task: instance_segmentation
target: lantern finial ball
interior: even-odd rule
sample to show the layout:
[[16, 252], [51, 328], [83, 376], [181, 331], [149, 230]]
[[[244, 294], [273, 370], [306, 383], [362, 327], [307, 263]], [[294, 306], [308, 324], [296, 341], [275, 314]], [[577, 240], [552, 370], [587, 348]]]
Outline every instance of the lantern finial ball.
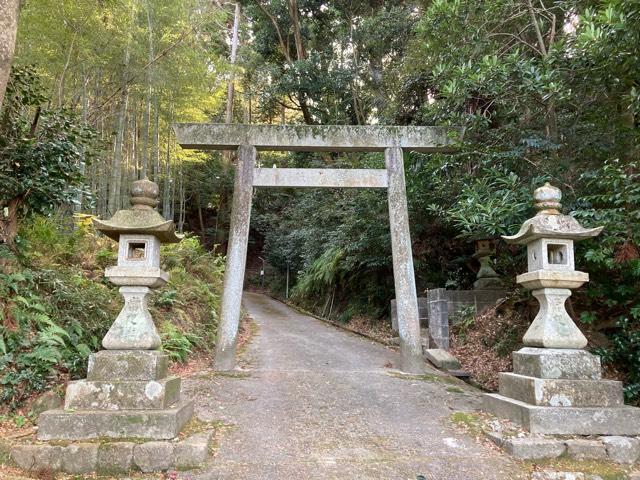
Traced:
[[535, 207], [538, 211], [537, 215], [559, 215], [562, 206], [560, 202], [562, 197], [562, 193], [560, 189], [551, 185], [548, 181], [544, 186], [537, 188], [534, 192]]
[[144, 210], [153, 209], [158, 205], [159, 188], [156, 183], [155, 183], [146, 178], [133, 182], [131, 189], [131, 203], [134, 209]]

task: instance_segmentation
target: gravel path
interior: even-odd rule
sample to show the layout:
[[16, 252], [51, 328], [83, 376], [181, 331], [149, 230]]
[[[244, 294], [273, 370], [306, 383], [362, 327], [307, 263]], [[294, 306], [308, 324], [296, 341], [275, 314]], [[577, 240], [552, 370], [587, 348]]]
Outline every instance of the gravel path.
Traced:
[[185, 394], [196, 398], [196, 411], [201, 420], [222, 421], [233, 426], [221, 436], [216, 454], [208, 467], [199, 473], [190, 473], [188, 477], [197, 480], [231, 479], [235, 480], [294, 479], [391, 479], [414, 480], [420, 475], [429, 480], [510, 479], [527, 478], [518, 464], [496, 450], [477, 442], [453, 428], [448, 419], [453, 411], [472, 411], [480, 405], [480, 392], [466, 385], [453, 387], [449, 382], [403, 378], [388, 367], [397, 364], [399, 357], [397, 353], [361, 337], [337, 329], [311, 317], [300, 314], [279, 302], [260, 294], [244, 293], [244, 307], [258, 325], [257, 332], [241, 358], [247, 375], [229, 376], [200, 374], [184, 382]]

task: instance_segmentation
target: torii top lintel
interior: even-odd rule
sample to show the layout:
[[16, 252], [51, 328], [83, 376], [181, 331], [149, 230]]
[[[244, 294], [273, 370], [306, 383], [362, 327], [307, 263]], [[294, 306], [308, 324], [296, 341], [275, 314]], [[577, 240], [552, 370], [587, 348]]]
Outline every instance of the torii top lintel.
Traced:
[[205, 150], [232, 150], [242, 145], [253, 145], [258, 150], [287, 151], [383, 151], [387, 148], [398, 147], [411, 151], [428, 152], [447, 152], [455, 149], [455, 143], [461, 140], [465, 130], [459, 127], [389, 126], [310, 125], [266, 125], [218, 124], [176, 124], [174, 128], [178, 142], [183, 148]]

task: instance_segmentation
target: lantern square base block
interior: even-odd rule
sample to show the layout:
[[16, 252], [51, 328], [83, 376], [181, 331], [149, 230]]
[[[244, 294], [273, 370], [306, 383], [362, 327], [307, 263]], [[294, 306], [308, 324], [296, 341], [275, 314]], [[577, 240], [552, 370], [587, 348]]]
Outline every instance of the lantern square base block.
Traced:
[[193, 401], [183, 401], [169, 409], [129, 410], [114, 411], [96, 410], [50, 410], [41, 414], [38, 421], [38, 440], [83, 440], [100, 438], [121, 439], [135, 438], [140, 439], [165, 440], [176, 438], [183, 427], [193, 415]]
[[600, 358], [586, 351], [577, 349], [550, 349], [526, 347], [513, 354], [514, 373], [500, 373], [499, 394], [485, 394], [484, 399], [484, 409], [497, 416], [510, 419], [532, 433], [566, 435], [640, 435], [640, 408], [624, 405], [622, 382], [601, 379]]
[[615, 407], [556, 407], [536, 406], [498, 394], [485, 394], [484, 399], [484, 408], [497, 416], [508, 419], [519, 424], [532, 433], [541, 434], [574, 435], [640, 435], [640, 408], [627, 406]]
[[64, 408], [43, 412], [38, 419], [38, 440], [86, 440], [98, 438], [164, 440], [176, 438], [193, 414], [193, 402], [181, 398], [181, 378], [168, 375], [168, 356], [159, 350], [106, 350], [92, 354], [89, 359], [87, 379], [68, 383]]

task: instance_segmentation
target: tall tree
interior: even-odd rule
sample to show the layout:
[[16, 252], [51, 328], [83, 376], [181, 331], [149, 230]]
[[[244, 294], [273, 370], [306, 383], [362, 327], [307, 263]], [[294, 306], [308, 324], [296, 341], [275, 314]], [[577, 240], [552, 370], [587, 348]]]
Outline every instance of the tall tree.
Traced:
[[0, 0], [0, 109], [2, 108], [4, 96], [9, 78], [15, 47], [17, 33], [19, 12], [20, 8], [20, 0]]

